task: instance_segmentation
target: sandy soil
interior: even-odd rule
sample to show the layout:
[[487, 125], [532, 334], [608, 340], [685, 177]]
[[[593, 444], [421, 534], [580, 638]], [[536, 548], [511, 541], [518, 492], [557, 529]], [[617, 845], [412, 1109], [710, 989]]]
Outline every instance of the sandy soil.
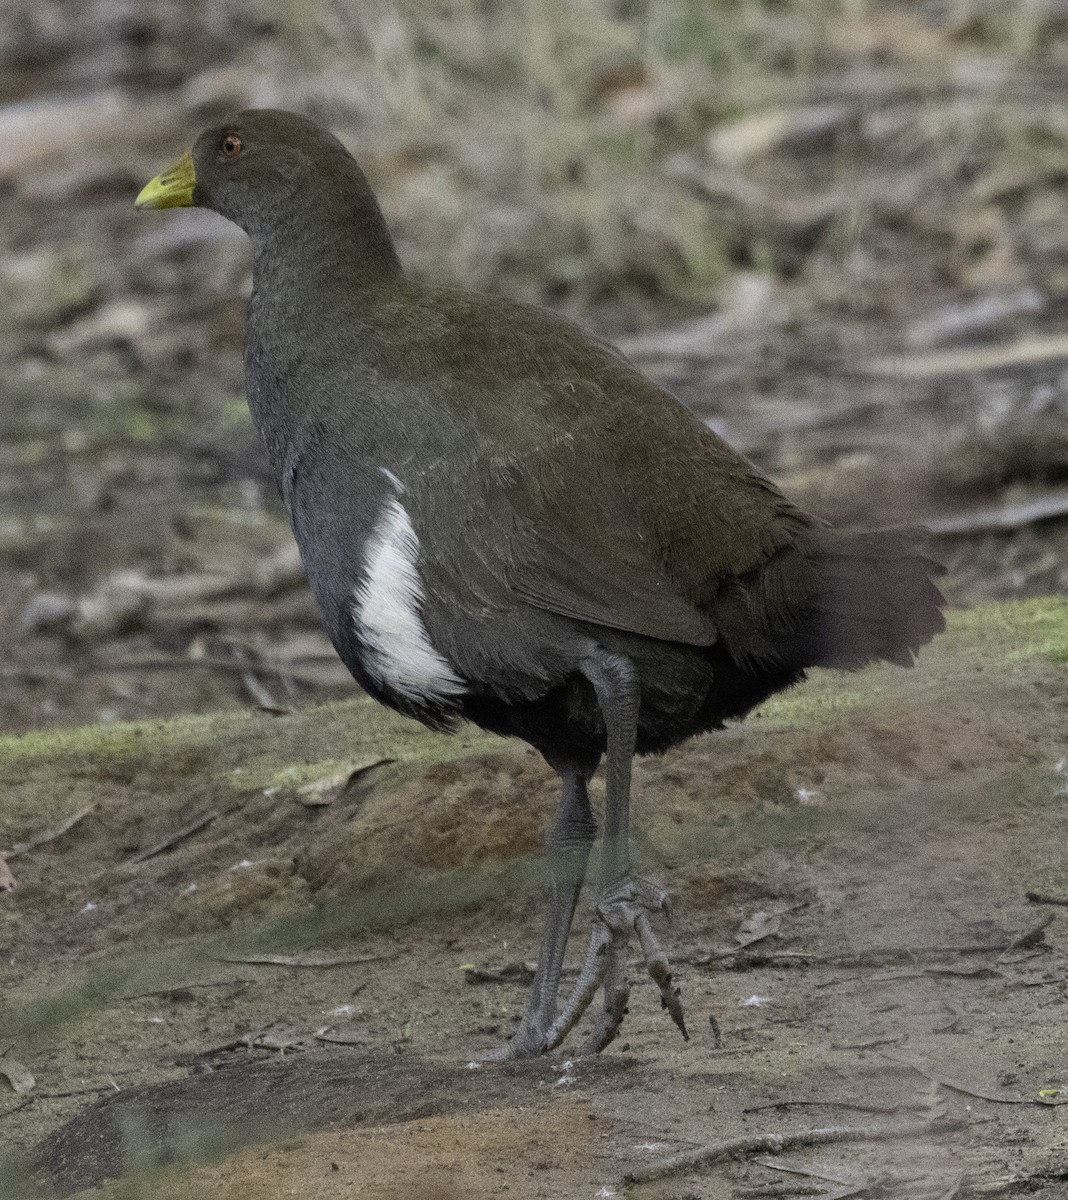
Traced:
[[[521, 1008], [541, 915], [524, 865], [552, 805], [552, 779], [530, 754], [475, 736], [448, 741], [414, 731], [361, 702], [271, 718], [264, 714], [61, 738], [8, 739], [0, 748], [2, 782], [25, 781], [3, 834], [28, 835], [92, 802], [98, 806], [65, 835], [9, 862], [20, 887], [2, 898], [0, 944], [15, 987], [0, 1041], [37, 1079], [32, 1092], [4, 1097], [0, 1133], [22, 1162], [0, 1174], [0, 1195], [66, 1194], [124, 1175], [108, 1194], [127, 1196], [632, 1197], [1065, 1195], [1068, 1177], [1066, 974], [1068, 947], [1058, 907], [1028, 902], [1028, 891], [1065, 897], [1064, 604], [1053, 601], [964, 615], [915, 672], [882, 669], [847, 679], [822, 675], [744, 725], [641, 765], [636, 821], [644, 870], [673, 889], [679, 915], [662, 933], [679, 973], [692, 1039], [681, 1041], [634, 960], [632, 1005], [621, 1038], [598, 1059], [569, 1059], [567, 1049], [533, 1064], [469, 1066], [507, 1035]], [[847, 1126], [884, 1129], [925, 1122], [923, 1136], [795, 1148], [705, 1164], [651, 1183], [626, 1183], [626, 1173], [725, 1138]], [[357, 734], [360, 766], [391, 745], [402, 762], [367, 770], [329, 806], [305, 808], [296, 787], [326, 773], [324, 753], [347, 726]], [[776, 931], [740, 949], [735, 933], [755, 913], [773, 914]], [[211, 807], [218, 817], [160, 854], [142, 856]], [[299, 955], [292, 965], [247, 961], [268, 954]], [[259, 770], [248, 787], [219, 782]]]

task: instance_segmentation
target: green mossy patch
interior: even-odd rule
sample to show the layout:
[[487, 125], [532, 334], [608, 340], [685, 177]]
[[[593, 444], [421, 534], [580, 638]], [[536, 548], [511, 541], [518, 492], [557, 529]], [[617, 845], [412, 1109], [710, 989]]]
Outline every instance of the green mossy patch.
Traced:
[[[436, 734], [364, 698], [318, 706], [281, 717], [255, 712], [184, 716], [169, 720], [89, 726], [0, 737], [0, 785], [6, 798], [0, 816], [0, 844], [17, 841], [41, 826], [77, 810], [80, 793], [94, 781], [121, 785], [136, 777], [166, 793], [185, 787], [194, 779], [199, 789], [223, 784], [227, 791], [272, 788], [291, 790], [353, 764], [388, 757], [405, 767], [403, 774], [466, 755], [501, 749], [506, 744], [469, 726], [452, 736]], [[770, 700], [759, 711], [760, 720], [780, 726], [810, 725], [876, 706], [921, 698], [945, 687], [948, 680], [980, 676], [1012, 678], [1031, 664], [1068, 664], [1068, 599], [1050, 597], [949, 612], [947, 632], [923, 651], [914, 671], [884, 665], [851, 676], [816, 670], [805, 684]]]
[[162, 794], [177, 792], [195, 782], [198, 791], [222, 785], [227, 791], [273, 788], [294, 788], [342, 769], [346, 764], [384, 757], [418, 767], [498, 746], [501, 742], [470, 727], [451, 738], [431, 733], [416, 722], [401, 717], [363, 697], [277, 716], [254, 712], [184, 716], [173, 719], [50, 730], [0, 738], [0, 783], [5, 799], [0, 815], [0, 845], [17, 840], [78, 808], [95, 783], [121, 787], [136, 780], [143, 786], [149, 782]]

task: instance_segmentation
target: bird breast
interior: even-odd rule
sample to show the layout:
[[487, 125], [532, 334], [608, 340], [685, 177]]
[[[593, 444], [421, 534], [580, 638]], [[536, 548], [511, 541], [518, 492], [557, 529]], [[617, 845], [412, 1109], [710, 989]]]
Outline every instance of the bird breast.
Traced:
[[353, 615], [365, 669], [382, 687], [404, 700], [423, 706], [439, 705], [459, 697], [466, 690], [462, 679], [432, 644], [423, 621], [424, 591], [418, 568], [419, 542], [407, 512], [397, 496], [389, 496], [380, 511], [365, 549], [363, 575], [354, 592]]

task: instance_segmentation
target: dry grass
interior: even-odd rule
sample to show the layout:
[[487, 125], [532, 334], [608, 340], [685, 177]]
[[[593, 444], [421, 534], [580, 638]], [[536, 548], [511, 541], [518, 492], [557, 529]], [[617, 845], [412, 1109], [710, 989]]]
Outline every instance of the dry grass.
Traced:
[[[602, 309], [618, 326], [710, 307], [736, 270], [761, 270], [785, 285], [803, 279], [823, 304], [883, 312], [915, 303], [918, 271], [922, 291], [1015, 286], [1036, 270], [1036, 240], [1066, 214], [1045, 190], [1068, 171], [1068, 115], [1050, 77], [1065, 43], [1064, 21], [1053, 4], [965, 3], [926, 6], [867, 3], [862, 0], [647, 0], [379, 1], [356, 6], [340, 0], [281, 1], [279, 91], [286, 102], [308, 108], [349, 132], [381, 191], [413, 268], [425, 275], [547, 300], [581, 313]], [[1023, 212], [1020, 189], [1039, 199]], [[1021, 239], [1020, 220], [1038, 227]]]

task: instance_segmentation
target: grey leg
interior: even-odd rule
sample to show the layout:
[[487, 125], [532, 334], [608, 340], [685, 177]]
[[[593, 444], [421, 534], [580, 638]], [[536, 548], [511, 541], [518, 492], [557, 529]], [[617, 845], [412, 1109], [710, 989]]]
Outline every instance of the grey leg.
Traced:
[[596, 692], [607, 733], [605, 822], [600, 875], [600, 890], [589, 949], [579, 979], [565, 1007], [548, 1032], [546, 1049], [555, 1048], [585, 1012], [599, 987], [604, 987], [604, 1006], [583, 1049], [584, 1054], [599, 1052], [616, 1036], [625, 1016], [630, 987], [626, 974], [627, 948], [631, 933], [636, 931], [649, 973], [658, 985], [662, 1003], [686, 1039], [687, 1035], [682, 1007], [666, 958], [655, 937], [648, 914], [660, 911], [670, 913], [669, 897], [661, 888], [631, 877], [628, 840], [631, 767], [636, 742], [640, 692], [633, 666], [627, 657], [597, 650], [582, 664], [582, 671]]
[[561, 970], [569, 934], [596, 830], [588, 795], [588, 776], [581, 770], [558, 768], [563, 784], [561, 801], [554, 822], [547, 835], [545, 851], [549, 879], [547, 917], [536, 974], [523, 1020], [508, 1044], [486, 1057], [496, 1060], [536, 1056], [545, 1052], [548, 1032], [555, 1018]]
[[629, 813], [632, 763], [637, 735], [639, 708], [639, 687], [631, 661], [623, 656], [600, 652], [583, 663], [582, 672], [594, 687], [605, 723], [607, 736], [605, 821], [600, 872], [602, 891], [628, 876], [630, 869], [629, 846]]

